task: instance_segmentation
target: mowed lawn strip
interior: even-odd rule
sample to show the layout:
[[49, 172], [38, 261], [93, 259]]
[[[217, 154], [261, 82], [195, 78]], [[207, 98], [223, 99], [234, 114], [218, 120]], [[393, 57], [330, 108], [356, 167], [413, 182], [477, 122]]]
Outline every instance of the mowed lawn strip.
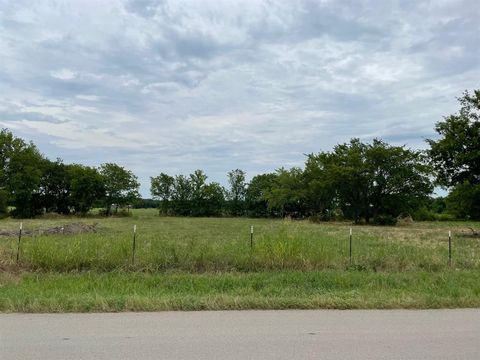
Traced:
[[480, 307], [480, 272], [472, 270], [431, 272], [394, 272], [334, 271], [283, 271], [252, 273], [167, 273], [115, 272], [104, 273], [92, 272], [68, 273], [26, 273], [16, 276], [6, 273], [0, 274], [0, 312], [98, 312], [182, 310], [261, 309], [346, 309], [437, 308]]

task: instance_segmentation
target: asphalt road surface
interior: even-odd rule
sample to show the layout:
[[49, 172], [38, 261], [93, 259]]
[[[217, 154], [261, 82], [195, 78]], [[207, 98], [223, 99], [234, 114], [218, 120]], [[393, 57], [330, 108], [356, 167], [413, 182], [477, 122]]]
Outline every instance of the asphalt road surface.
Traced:
[[394, 310], [338, 311], [330, 310], [308, 311], [233, 311], [85, 314], [0, 314], [0, 360], [29, 359], [211, 359], [436, 359], [480, 359], [480, 309], [461, 310], [432, 310], [424, 311]]

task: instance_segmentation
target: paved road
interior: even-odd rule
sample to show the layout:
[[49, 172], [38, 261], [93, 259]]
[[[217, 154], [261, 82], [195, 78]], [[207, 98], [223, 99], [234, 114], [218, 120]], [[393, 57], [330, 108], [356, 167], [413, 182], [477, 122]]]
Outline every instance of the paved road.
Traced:
[[0, 314], [0, 359], [10, 360], [21, 359], [199, 359], [390, 359], [476, 359], [480, 359], [480, 309], [467, 310], [399, 311], [376, 310], [372, 311], [233, 311], [95, 314]]

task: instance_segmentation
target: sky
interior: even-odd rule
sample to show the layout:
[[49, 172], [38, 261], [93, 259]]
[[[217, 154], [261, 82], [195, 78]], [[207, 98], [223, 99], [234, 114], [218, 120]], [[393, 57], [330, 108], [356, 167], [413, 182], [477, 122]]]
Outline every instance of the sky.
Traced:
[[225, 184], [227, 171], [238, 168], [247, 171], [247, 178], [282, 167], [303, 166], [306, 154], [330, 150], [336, 145], [357, 137], [364, 141], [380, 138], [392, 144], [418, 149], [426, 148], [425, 139], [435, 137], [434, 124], [459, 109], [457, 98], [466, 90], [480, 88], [480, 2], [476, 0], [328, 1], [262, 0], [238, 1], [204, 0], [193, 1], [117, 0], [46, 1], [0, 0], [0, 126], [27, 140], [32, 140], [48, 158], [95, 166], [108, 162], [115, 162], [134, 172], [142, 183], [141, 195], [149, 197], [149, 177], [165, 172], [171, 175], [192, 173], [195, 169], [203, 169], [211, 180]]

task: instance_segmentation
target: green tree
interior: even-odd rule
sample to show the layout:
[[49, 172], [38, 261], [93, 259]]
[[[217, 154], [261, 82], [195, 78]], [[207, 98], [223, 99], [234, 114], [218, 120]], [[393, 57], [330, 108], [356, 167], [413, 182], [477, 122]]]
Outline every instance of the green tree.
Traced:
[[262, 174], [254, 176], [248, 185], [246, 192], [245, 199], [247, 211], [249, 216], [258, 217], [266, 217], [274, 215], [272, 211], [268, 206], [267, 194], [271, 191], [275, 183], [277, 175], [273, 173], [267, 174]]
[[59, 158], [54, 162], [44, 159], [42, 166], [42, 174], [40, 182], [40, 187], [39, 194], [42, 206], [46, 212], [55, 212], [61, 214], [70, 214], [70, 205], [69, 201], [70, 193], [70, 184], [71, 180], [67, 171], [67, 167]]
[[207, 185], [206, 183], [207, 177], [203, 171], [198, 169], [199, 170], [195, 170], [193, 174], [190, 174], [189, 178], [191, 186], [190, 212], [191, 216], [200, 216], [204, 215], [207, 204], [207, 200], [205, 197], [205, 192], [204, 190]]
[[461, 219], [469, 219], [480, 220], [480, 185], [473, 185], [467, 182], [456, 185], [446, 198], [447, 212]]
[[173, 187], [172, 200], [172, 210], [175, 215], [188, 216], [192, 214], [191, 201], [193, 192], [191, 183], [190, 178], [183, 175], [176, 175]]
[[218, 216], [222, 214], [225, 200], [224, 193], [224, 189], [217, 183], [207, 183], [207, 175], [201, 170], [196, 170], [188, 176], [180, 175], [171, 177], [163, 173], [152, 179], [151, 193], [154, 198], [162, 200], [162, 212], [174, 215], [185, 216]]
[[105, 204], [107, 216], [111, 214], [111, 209], [114, 205], [117, 212], [118, 207], [122, 207], [135, 201], [139, 196], [138, 190], [140, 185], [135, 175], [130, 171], [114, 163], [107, 163], [102, 165], [101, 164], [99, 171], [103, 178], [103, 182], [105, 187]]
[[228, 172], [228, 180], [230, 187], [228, 193], [227, 192], [230, 208], [230, 214], [236, 216], [243, 215], [245, 206], [244, 205], [246, 189], [246, 185], [245, 178], [246, 173], [242, 170], [236, 169]]
[[4, 129], [0, 131], [0, 188], [6, 191], [8, 195], [8, 200], [14, 207], [12, 214], [17, 217], [32, 217], [40, 213], [42, 209], [40, 198], [40, 187], [42, 172], [43, 157], [33, 143], [27, 143], [23, 140], [14, 136], [10, 131]]
[[[356, 222], [360, 222], [367, 200], [369, 183], [367, 166], [365, 155], [367, 145], [362, 143], [357, 139], [352, 139], [349, 144], [340, 144], [334, 147], [333, 152], [325, 152], [315, 155], [311, 154], [307, 160], [307, 166], [309, 165], [308, 179], [310, 184], [314, 179], [321, 185], [326, 184], [332, 191], [331, 196], [337, 198], [340, 207], [347, 218], [351, 218]], [[310, 192], [315, 189], [315, 182], [310, 187]], [[314, 171], [309, 170], [313, 167], [316, 167], [317, 178]], [[367, 212], [367, 222], [369, 217]]]
[[276, 172], [275, 180], [270, 190], [266, 192], [265, 197], [268, 202], [269, 209], [278, 212], [282, 217], [286, 216], [301, 217], [305, 216], [305, 192], [303, 180], [303, 173], [300, 168], [294, 167], [289, 170], [282, 168], [278, 169]]
[[155, 177], [151, 177], [151, 187], [150, 189], [153, 199], [160, 200], [160, 213], [164, 215], [168, 215], [171, 210], [171, 205], [170, 203], [172, 199], [174, 188], [175, 179], [167, 174], [163, 173]]
[[[386, 215], [395, 217], [404, 212], [412, 212], [425, 202], [432, 189], [432, 185], [429, 177], [431, 170], [427, 164], [425, 156], [420, 152], [397, 146], [392, 146], [380, 140], [375, 139], [371, 144], [362, 143], [359, 139], [352, 139], [350, 143], [337, 145], [331, 153], [322, 153], [315, 155], [310, 155], [307, 164], [314, 163], [318, 170], [318, 178], [320, 182], [321, 198], [328, 200], [329, 194], [322, 193], [325, 189], [334, 191], [334, 197], [330, 195], [330, 199], [336, 199], [346, 216], [358, 223], [363, 217], [368, 224], [372, 218], [376, 219]], [[315, 176], [310, 176], [306, 178], [310, 186]]]
[[67, 165], [66, 169], [70, 180], [70, 184], [69, 205], [72, 211], [77, 214], [83, 215], [87, 214], [93, 206], [95, 202], [105, 200], [105, 189], [104, 178], [96, 168], [75, 164]]
[[461, 105], [460, 112], [449, 116], [436, 124], [435, 129], [440, 136], [438, 140], [427, 139], [426, 141], [430, 146], [429, 154], [432, 160], [438, 176], [438, 183], [443, 186], [448, 187], [452, 187], [467, 182], [473, 185], [480, 184], [480, 90], [475, 90], [472, 96], [467, 90], [462, 97], [458, 99]]
[[8, 195], [7, 191], [3, 189], [0, 189], [0, 219], [7, 217], [8, 217], [8, 202], [7, 204]]
[[440, 136], [438, 140], [428, 139], [427, 142], [430, 146], [429, 154], [437, 174], [437, 184], [452, 190], [447, 199], [447, 210], [460, 217], [467, 217], [473, 219], [480, 219], [478, 208], [480, 201], [480, 90], [475, 90], [471, 95], [467, 90], [459, 100], [461, 109], [458, 113], [447, 116], [444, 120], [437, 123], [435, 129]]
[[202, 216], [218, 216], [222, 215], [223, 210], [225, 201], [224, 190], [222, 186], [215, 182], [211, 182], [213, 183], [207, 184], [203, 187], [202, 192], [203, 206], [200, 212]]
[[328, 154], [323, 153], [315, 155], [309, 155], [306, 162], [305, 169], [303, 173], [303, 179], [305, 192], [304, 194], [307, 211], [311, 216], [315, 216], [323, 220], [330, 220], [336, 207], [336, 189], [334, 188], [336, 180], [326, 172], [326, 159], [328, 158]]

